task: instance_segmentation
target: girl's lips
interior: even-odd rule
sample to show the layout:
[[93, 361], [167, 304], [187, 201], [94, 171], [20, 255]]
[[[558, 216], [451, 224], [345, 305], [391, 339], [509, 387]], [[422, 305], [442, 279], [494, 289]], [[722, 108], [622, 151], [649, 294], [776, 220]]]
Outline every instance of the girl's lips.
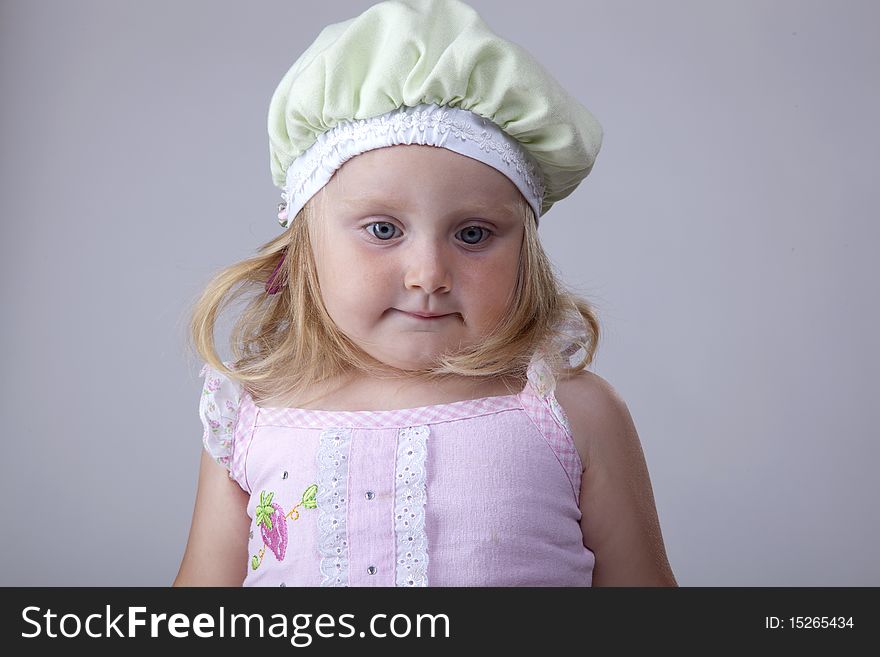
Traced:
[[452, 314], [436, 315], [437, 316], [427, 317], [411, 313], [404, 311], [398, 310], [398, 311], [410, 317], [420, 320], [425, 321], [438, 320], [452, 316]]

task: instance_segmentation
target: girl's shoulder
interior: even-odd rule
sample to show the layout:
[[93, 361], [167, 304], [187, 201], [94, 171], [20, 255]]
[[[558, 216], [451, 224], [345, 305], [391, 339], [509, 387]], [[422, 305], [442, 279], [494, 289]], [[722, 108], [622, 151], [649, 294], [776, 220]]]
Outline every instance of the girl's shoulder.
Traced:
[[582, 477], [579, 504], [582, 515], [581, 526], [585, 544], [593, 551], [597, 563], [604, 564], [594, 575], [593, 586], [677, 586], [666, 555], [653, 495], [653, 490], [644, 453], [638, 433], [626, 403], [614, 387], [598, 374], [584, 370], [559, 383], [557, 393], [568, 414], [575, 443], [585, 456], [585, 470]]
[[574, 442], [585, 470], [589, 468], [594, 455], [595, 445], [590, 442], [600, 439], [593, 429], [600, 418], [607, 418], [622, 406], [625, 408], [625, 402], [610, 383], [598, 374], [587, 369], [583, 369], [575, 373], [559, 377], [556, 383], [555, 396], [569, 422]]

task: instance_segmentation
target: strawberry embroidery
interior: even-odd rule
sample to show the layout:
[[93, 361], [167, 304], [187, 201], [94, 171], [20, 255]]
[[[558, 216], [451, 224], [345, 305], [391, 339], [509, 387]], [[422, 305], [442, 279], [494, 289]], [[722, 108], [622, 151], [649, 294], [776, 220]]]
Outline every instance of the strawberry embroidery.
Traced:
[[273, 502], [274, 492], [265, 490], [260, 492], [260, 500], [255, 513], [256, 523], [260, 528], [261, 534], [264, 544], [257, 555], [252, 556], [251, 563], [252, 570], [256, 570], [261, 564], [267, 547], [274, 555], [277, 561], [282, 561], [285, 557], [288, 541], [287, 519], [295, 520], [299, 518], [298, 506], [311, 509], [317, 508], [316, 501], [317, 484], [312, 484], [303, 493], [301, 501], [292, 508], [290, 512], [285, 514], [284, 509], [277, 502]]
[[256, 509], [257, 526], [261, 526], [261, 532], [264, 543], [274, 554], [278, 561], [283, 560], [286, 551], [287, 541], [287, 528], [284, 511], [280, 505], [272, 502], [274, 492], [261, 491], [260, 503]]

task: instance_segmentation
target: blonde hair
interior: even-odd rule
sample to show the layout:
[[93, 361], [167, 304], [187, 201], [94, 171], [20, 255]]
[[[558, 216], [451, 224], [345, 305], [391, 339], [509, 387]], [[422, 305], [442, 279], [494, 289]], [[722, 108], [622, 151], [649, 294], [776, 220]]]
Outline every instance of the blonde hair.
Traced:
[[[296, 397], [324, 381], [353, 370], [383, 378], [388, 368], [361, 349], [337, 328], [322, 302], [310, 236], [320, 218], [313, 197], [295, 217], [288, 230], [259, 248], [258, 255], [226, 267], [213, 276], [194, 305], [190, 322], [190, 337], [201, 359], [216, 370], [240, 382], [255, 400]], [[599, 320], [590, 303], [562, 286], [538, 238], [536, 217], [526, 200], [520, 195], [518, 211], [525, 227], [517, 284], [510, 300], [510, 310], [490, 334], [476, 344], [452, 354], [442, 354], [435, 366], [408, 373], [431, 380], [452, 376], [481, 377], [524, 377], [534, 350], [554, 339], [565, 340], [557, 331], [559, 322], [576, 313], [584, 323], [586, 339], [578, 344], [586, 354], [576, 366], [571, 367], [557, 349], [541, 349], [556, 376], [570, 376], [592, 363], [600, 335]], [[214, 332], [218, 317], [231, 302], [256, 291], [238, 317], [231, 332], [232, 370], [226, 368], [215, 350]], [[282, 256], [285, 260], [275, 277], [282, 289], [275, 295], [266, 294], [264, 285]]]

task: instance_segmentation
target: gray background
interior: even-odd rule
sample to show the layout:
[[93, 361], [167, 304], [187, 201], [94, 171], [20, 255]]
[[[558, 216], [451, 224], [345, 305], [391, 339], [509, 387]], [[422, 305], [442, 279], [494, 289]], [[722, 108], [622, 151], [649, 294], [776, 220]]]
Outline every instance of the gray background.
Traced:
[[[876, 224], [880, 99], [876, 32], [880, 11], [876, 2], [543, 0], [537, 4], [472, 0], [492, 29], [530, 50], [602, 123], [606, 136], [595, 169], [574, 194], [554, 207], [539, 234], [564, 280], [597, 304], [606, 334], [593, 369], [612, 383], [627, 401], [644, 446], [670, 562], [681, 586], [880, 585], [878, 499], [878, 390]], [[283, 74], [326, 24], [355, 16], [371, 2], [6, 1], [0, 4], [0, 212], [2, 217], [3, 463], [0, 502], [0, 585], [168, 585], [176, 575], [190, 526], [201, 445], [199, 364], [183, 348], [188, 308], [213, 271], [244, 257], [279, 231], [275, 216], [279, 193], [269, 175], [266, 115], [271, 94]]]

